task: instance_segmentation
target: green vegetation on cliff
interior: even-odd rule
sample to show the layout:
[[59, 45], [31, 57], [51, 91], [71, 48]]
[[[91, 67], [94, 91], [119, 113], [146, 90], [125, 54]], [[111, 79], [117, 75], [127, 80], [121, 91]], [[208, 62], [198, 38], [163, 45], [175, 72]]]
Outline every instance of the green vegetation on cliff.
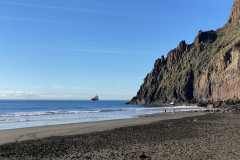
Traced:
[[240, 0], [236, 0], [233, 5], [231, 15], [227, 24], [223, 27], [215, 31], [200, 31], [192, 44], [188, 44], [184, 41], [180, 42], [178, 47], [169, 52], [166, 58], [162, 57], [155, 62], [153, 70], [147, 75], [136, 96], [129, 102], [133, 104], [157, 104], [175, 102], [175, 103], [192, 102], [210, 102], [225, 101], [231, 99], [234, 97], [238, 99], [240, 94], [240, 26], [239, 22], [240, 18]]

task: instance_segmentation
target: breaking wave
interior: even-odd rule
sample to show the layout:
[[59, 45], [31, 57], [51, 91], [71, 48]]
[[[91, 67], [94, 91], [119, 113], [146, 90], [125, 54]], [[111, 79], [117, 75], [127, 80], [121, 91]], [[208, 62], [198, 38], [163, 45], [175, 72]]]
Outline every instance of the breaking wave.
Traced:
[[173, 107], [154, 107], [136, 108], [131, 108], [113, 109], [106, 109], [94, 111], [88, 110], [90, 111], [51, 111], [33, 112], [24, 112], [12, 113], [0, 114], [0, 117], [13, 117], [30, 116], [39, 116], [56, 115], [65, 115], [69, 114], [73, 115], [78, 114], [87, 114], [103, 112], [109, 112], [126, 111], [158, 111], [160, 112], [165, 110], [166, 109], [174, 109], [184, 111], [198, 110], [202, 109], [201, 107], [193, 106], [175, 106]]

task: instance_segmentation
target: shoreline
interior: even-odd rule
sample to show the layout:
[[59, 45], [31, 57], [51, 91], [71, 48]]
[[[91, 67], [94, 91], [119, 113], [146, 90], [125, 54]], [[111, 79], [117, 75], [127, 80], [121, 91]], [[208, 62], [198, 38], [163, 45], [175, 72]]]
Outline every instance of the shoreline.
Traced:
[[126, 127], [116, 127], [118, 128], [108, 130], [75, 135], [55, 136], [40, 139], [30, 140], [0, 145], [0, 159], [68, 159], [83, 159], [90, 160], [88, 159], [100, 160], [104, 159], [108, 160], [113, 159], [124, 159], [128, 160], [137, 159], [192, 159], [196, 160], [205, 159], [240, 159], [240, 141], [239, 137], [240, 133], [240, 112], [228, 112], [226, 113], [205, 114], [198, 116], [187, 117], [178, 119], [156, 120], [155, 122], [136, 125], [124, 124]]
[[0, 145], [6, 144], [9, 143], [14, 143], [29, 140], [33, 140], [45, 138], [55, 136], [62, 136], [75, 135], [84, 134], [109, 130], [125, 127], [149, 124], [160, 121], [165, 120], [179, 119], [187, 117], [200, 116], [205, 114], [207, 113], [201, 112], [175, 112], [177, 113], [167, 114], [161, 114], [161, 116], [149, 116], [137, 118], [125, 119], [112, 120], [102, 121], [91, 122], [79, 123], [65, 124], [59, 125], [55, 125], [36, 127], [13, 129], [0, 130]]
[[[80, 100], [76, 102], [57, 102], [53, 101], [33, 102], [28, 101], [18, 102], [20, 101], [14, 102], [15, 101], [5, 102], [0, 104], [0, 130], [13, 129], [25, 128], [32, 127], [38, 127], [52, 125], [57, 125], [75, 123], [79, 123], [101, 121], [119, 119], [123, 119], [136, 118], [140, 115], [149, 115], [159, 113], [164, 113], [164, 109], [167, 109], [167, 112], [173, 112], [175, 106], [170, 106], [132, 105], [126, 105], [121, 101], [113, 101], [109, 102], [103, 101], [98, 102], [82, 101]], [[188, 107], [186, 106], [176, 106], [176, 112], [188, 111], [203, 110], [203, 107], [193, 106]], [[5, 109], [4, 105], [8, 105], [8, 110]], [[24, 106], [21, 108], [17, 107], [19, 106]]]
[[149, 119], [144, 123], [141, 122], [139, 125], [133, 124], [126, 124], [126, 120], [119, 126], [126, 126], [107, 130], [74, 135], [57, 136], [57, 135], [40, 139], [22, 141], [0, 145], [0, 159], [68, 159], [83, 159], [90, 160], [88, 159], [100, 160], [104, 159], [108, 160], [113, 159], [124, 159], [128, 160], [137, 159], [192, 159], [196, 160], [205, 159], [240, 159], [240, 141], [239, 137], [240, 133], [240, 112], [227, 112], [225, 113], [203, 114], [203, 115], [187, 117], [188, 113], [186, 113], [184, 118], [160, 120], [157, 120], [149, 123]]

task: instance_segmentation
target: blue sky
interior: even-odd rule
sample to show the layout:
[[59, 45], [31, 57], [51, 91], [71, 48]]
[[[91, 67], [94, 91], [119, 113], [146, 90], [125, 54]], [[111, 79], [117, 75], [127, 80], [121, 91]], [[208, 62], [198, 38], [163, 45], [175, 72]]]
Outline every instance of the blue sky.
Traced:
[[230, 12], [234, 0], [203, 0], [199, 1], [193, 0], [170, 0], [166, 1], [160, 0], [44, 0], [0, 0], [0, 72], [1, 76], [0, 81], [0, 99], [89, 99], [97, 93], [101, 99], [119, 99], [128, 100], [135, 96], [146, 75], [150, 72], [153, 67], [155, 60], [163, 55], [166, 56], [169, 51], [177, 46], [181, 40], [186, 40], [187, 43], [192, 43], [199, 30], [214, 30], [221, 27], [227, 22]]

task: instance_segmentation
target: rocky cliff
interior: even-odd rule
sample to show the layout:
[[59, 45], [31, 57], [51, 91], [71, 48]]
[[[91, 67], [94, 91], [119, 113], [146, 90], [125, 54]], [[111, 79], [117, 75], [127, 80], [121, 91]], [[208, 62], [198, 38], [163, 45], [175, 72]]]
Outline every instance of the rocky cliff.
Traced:
[[200, 31], [192, 44], [188, 44], [184, 41], [180, 42], [178, 47], [172, 50], [168, 53], [166, 58], [163, 57], [156, 60], [153, 70], [145, 77], [144, 82], [141, 86], [136, 96], [129, 102], [132, 104], [158, 104], [174, 102], [177, 103], [194, 102], [215, 103], [221, 101], [233, 100], [236, 101], [240, 96], [240, 0], [235, 0], [234, 4], [232, 8], [230, 17], [227, 23], [221, 28], [215, 31], [205, 31], [207, 32]]

